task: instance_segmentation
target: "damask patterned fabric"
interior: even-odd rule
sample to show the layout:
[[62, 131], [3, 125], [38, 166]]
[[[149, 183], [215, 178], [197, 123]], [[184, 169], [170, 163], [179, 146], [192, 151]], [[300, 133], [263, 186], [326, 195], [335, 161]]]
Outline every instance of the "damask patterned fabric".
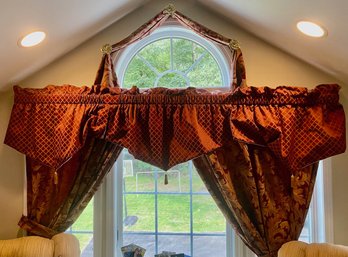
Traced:
[[30, 234], [50, 238], [55, 235], [66, 231], [76, 220], [89, 202], [116, 160], [122, 148], [112, 143], [99, 139], [89, 137], [84, 147], [79, 151], [67, 162], [58, 170], [53, 169], [43, 165], [33, 159], [27, 158], [26, 162], [27, 180], [27, 216], [23, 216], [19, 222], [19, 226]]
[[285, 168], [277, 159], [268, 148], [237, 142], [231, 142], [230, 144], [211, 153], [198, 158], [193, 161], [197, 170], [215, 201], [227, 219], [244, 242], [253, 252], [259, 256], [276, 257], [279, 249], [285, 242], [298, 239], [304, 224], [314, 185], [318, 163], [313, 164], [301, 169], [294, 171]]

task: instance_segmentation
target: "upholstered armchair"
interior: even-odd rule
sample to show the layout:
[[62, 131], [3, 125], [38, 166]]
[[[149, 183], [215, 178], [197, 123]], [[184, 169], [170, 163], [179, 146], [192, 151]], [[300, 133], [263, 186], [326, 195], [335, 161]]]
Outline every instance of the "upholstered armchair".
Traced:
[[79, 242], [75, 236], [68, 234], [61, 233], [54, 236], [50, 239], [45, 238], [36, 236], [31, 236], [13, 239], [7, 240], [0, 240], [0, 256], [3, 257], [79, 257], [80, 253]]
[[278, 257], [348, 257], [348, 246], [337, 245], [325, 243], [314, 243], [308, 244], [304, 242], [298, 241], [290, 241], [292, 242], [285, 243], [280, 249], [278, 253]]

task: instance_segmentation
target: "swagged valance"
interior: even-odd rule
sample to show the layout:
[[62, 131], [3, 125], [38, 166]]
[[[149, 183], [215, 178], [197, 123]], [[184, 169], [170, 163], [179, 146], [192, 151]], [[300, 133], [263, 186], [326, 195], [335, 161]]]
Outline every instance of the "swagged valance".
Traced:
[[32, 158], [54, 168], [58, 168], [73, 156], [84, 144], [88, 133], [125, 147], [137, 158], [166, 170], [177, 164], [194, 158], [223, 146], [232, 140], [269, 147], [274, 154], [285, 166], [297, 169], [330, 156], [344, 152], [345, 148], [345, 126], [344, 111], [338, 100], [339, 85], [320, 85], [311, 91], [305, 88], [281, 87], [274, 89], [263, 87], [250, 87], [238, 88], [232, 92], [224, 93], [213, 93], [192, 88], [180, 90], [156, 88], [141, 92], [135, 87], [131, 89], [105, 88], [98, 86], [80, 88], [68, 85], [63, 86], [49, 86], [43, 89], [23, 89], [15, 87], [15, 100], [10, 122], [5, 139], [5, 143]]

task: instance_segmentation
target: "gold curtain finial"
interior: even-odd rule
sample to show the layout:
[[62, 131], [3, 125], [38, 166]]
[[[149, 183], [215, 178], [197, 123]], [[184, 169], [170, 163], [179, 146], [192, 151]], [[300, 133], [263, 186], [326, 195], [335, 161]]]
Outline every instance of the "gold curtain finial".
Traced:
[[106, 45], [102, 45], [104, 46], [100, 49], [103, 54], [110, 54], [112, 51], [112, 46], [109, 44], [104, 44]]
[[165, 8], [163, 12], [164, 14], [168, 14], [169, 15], [173, 18], [174, 18], [174, 14], [176, 11], [176, 9], [174, 5], [172, 4], [170, 4], [166, 7]]
[[240, 49], [240, 45], [238, 40], [234, 39], [232, 39], [231, 41], [230, 39], [229, 45], [230, 49], [235, 50], [236, 50]]
[[59, 179], [58, 174], [56, 170], [54, 170], [54, 185], [58, 185], [58, 181]]

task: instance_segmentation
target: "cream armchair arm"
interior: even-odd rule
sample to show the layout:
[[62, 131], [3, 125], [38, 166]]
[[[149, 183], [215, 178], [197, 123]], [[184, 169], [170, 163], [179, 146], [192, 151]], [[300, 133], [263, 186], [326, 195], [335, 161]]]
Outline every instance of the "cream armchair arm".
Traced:
[[58, 234], [53, 237], [52, 236], [52, 241], [54, 241], [54, 257], [79, 257], [80, 255], [80, 248], [78, 239], [73, 235], [69, 234], [61, 233], [62, 234]]
[[348, 257], [348, 246], [337, 245], [325, 243], [313, 243], [309, 244], [299, 241], [293, 241], [286, 243], [282, 246], [278, 252], [278, 257]]
[[3, 257], [79, 257], [80, 255], [79, 243], [76, 237], [72, 235], [68, 234], [59, 234], [50, 239], [35, 236], [31, 236], [7, 240], [0, 240], [0, 256]]

